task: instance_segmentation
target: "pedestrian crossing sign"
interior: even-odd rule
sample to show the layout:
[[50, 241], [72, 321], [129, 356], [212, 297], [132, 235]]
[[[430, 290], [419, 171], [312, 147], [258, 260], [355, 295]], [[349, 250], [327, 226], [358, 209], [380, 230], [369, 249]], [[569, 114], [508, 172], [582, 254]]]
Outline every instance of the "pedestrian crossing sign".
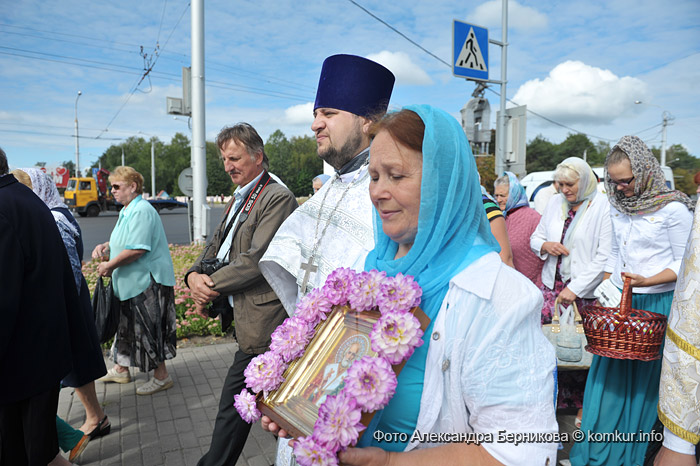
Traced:
[[472, 80], [488, 80], [488, 29], [456, 20], [453, 21], [453, 74], [458, 77], [461, 77]]

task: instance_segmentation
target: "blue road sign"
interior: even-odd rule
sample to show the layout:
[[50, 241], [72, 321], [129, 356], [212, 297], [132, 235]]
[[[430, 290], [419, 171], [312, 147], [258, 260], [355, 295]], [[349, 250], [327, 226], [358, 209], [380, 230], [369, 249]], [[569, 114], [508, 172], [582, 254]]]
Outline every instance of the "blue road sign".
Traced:
[[459, 21], [454, 19], [453, 26], [453, 74], [458, 77], [461, 77], [473, 80], [488, 80], [488, 29]]

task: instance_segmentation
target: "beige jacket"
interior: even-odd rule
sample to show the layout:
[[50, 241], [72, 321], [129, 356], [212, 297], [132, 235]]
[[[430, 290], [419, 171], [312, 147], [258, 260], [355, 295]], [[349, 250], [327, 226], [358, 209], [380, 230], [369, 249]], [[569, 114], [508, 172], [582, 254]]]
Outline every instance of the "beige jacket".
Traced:
[[[287, 314], [277, 296], [262, 275], [258, 267], [259, 262], [280, 225], [299, 206], [292, 192], [278, 183], [271, 183], [263, 190], [244, 223], [236, 228], [230, 251], [230, 263], [210, 276], [215, 284], [213, 289], [223, 295], [233, 295], [234, 321], [237, 340], [241, 351], [250, 354], [259, 354], [267, 351], [270, 343], [270, 335], [286, 318]], [[223, 234], [226, 226], [223, 221], [214, 234], [211, 245], [195, 262], [185, 276], [185, 283], [190, 272], [201, 272], [200, 266], [202, 259], [215, 257], [223, 240]], [[226, 209], [231, 208], [232, 199]]]

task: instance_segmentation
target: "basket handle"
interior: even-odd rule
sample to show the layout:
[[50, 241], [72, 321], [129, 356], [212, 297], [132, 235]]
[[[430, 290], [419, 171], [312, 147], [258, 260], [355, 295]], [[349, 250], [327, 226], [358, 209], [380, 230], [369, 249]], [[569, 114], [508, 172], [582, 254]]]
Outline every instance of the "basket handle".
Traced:
[[[574, 314], [574, 324], [576, 328], [576, 332], [583, 334], [584, 332], [582, 318], [579, 312], [578, 307], [575, 300], [570, 304], [573, 306]], [[562, 304], [559, 296], [558, 295], [555, 301], [553, 316], [552, 319], [552, 324], [555, 324], [557, 326], [557, 330], [552, 332], [558, 333], [560, 330], [560, 315], [559, 308]]]
[[629, 314], [631, 310], [632, 292], [631, 281], [631, 277], [625, 277], [624, 280], [621, 300], [620, 305], [620, 315], [625, 316]]

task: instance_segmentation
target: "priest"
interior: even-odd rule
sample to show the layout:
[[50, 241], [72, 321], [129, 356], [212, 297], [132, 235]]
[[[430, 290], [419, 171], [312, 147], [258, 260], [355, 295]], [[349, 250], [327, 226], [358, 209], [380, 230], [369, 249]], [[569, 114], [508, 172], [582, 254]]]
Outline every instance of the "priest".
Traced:
[[660, 420], [664, 425], [664, 436], [663, 445], [654, 463], [657, 466], [697, 465], [697, 446], [700, 440], [700, 351], [700, 202], [695, 209], [695, 218], [677, 281], [666, 334], [660, 383], [658, 412]]
[[[318, 156], [335, 169], [335, 173], [314, 195], [291, 214], [277, 231], [259, 264], [260, 269], [290, 315], [294, 313], [297, 300], [312, 289], [323, 285], [327, 276], [339, 266], [363, 270], [365, 256], [374, 246], [372, 206], [369, 196], [369, 181], [368, 168], [370, 138], [368, 134], [369, 126], [386, 112], [395, 80], [394, 75], [385, 67], [365, 58], [349, 55], [334, 55], [325, 60], [322, 67], [314, 108], [314, 120], [311, 127], [316, 136]], [[276, 462], [280, 466], [294, 466], [295, 461], [286, 439], [280, 438]]]
[[287, 218], [275, 235], [259, 264], [260, 269], [290, 315], [294, 312], [296, 301], [312, 289], [322, 285], [329, 274], [338, 267], [362, 268], [365, 256], [373, 247], [372, 205], [369, 196], [368, 164], [370, 139], [367, 132], [371, 123], [386, 112], [395, 80], [394, 75], [385, 67], [365, 58], [349, 55], [334, 55], [326, 59], [323, 64], [314, 107], [314, 120], [311, 128], [316, 136], [318, 155], [335, 169], [335, 173], [318, 192]]

